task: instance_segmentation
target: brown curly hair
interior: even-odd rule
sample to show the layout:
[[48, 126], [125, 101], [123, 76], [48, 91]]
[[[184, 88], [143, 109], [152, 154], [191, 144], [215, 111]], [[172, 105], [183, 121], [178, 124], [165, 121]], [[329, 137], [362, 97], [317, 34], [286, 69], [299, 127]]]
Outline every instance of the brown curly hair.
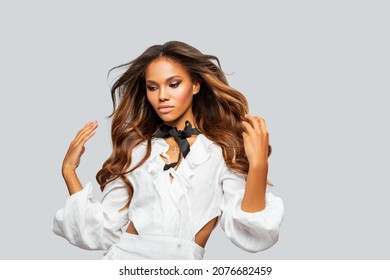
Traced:
[[[160, 57], [168, 58], [182, 65], [188, 72], [193, 81], [200, 83], [200, 91], [193, 96], [192, 111], [194, 115], [195, 127], [203, 134], [222, 148], [224, 160], [229, 168], [236, 172], [244, 174], [248, 174], [249, 164], [244, 149], [242, 133], [244, 128], [241, 123], [248, 112], [248, 102], [243, 94], [229, 86], [226, 78], [221, 69], [220, 62], [216, 56], [204, 54], [195, 48], [185, 43], [177, 41], [171, 41], [161, 45], [155, 45], [150, 47], [138, 57], [129, 63], [117, 66], [110, 70], [126, 68], [125, 72], [116, 80], [112, 87], [111, 92], [113, 107], [111, 131], [113, 149], [111, 156], [106, 160], [95, 177], [103, 190], [106, 185], [117, 178], [121, 178], [132, 194], [132, 185], [125, 175], [139, 167], [147, 160], [151, 152], [151, 140], [162, 121], [155, 112], [146, 97], [145, 72], [150, 63]], [[141, 161], [135, 166], [130, 169], [132, 158], [132, 150], [143, 141], [147, 141], [147, 152]], [[129, 206], [131, 195], [129, 201], [125, 207]]]

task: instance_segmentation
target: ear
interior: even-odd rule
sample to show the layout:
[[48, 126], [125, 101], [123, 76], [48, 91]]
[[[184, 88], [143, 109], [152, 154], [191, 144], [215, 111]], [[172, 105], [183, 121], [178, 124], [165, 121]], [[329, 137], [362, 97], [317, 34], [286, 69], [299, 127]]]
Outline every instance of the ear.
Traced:
[[194, 82], [193, 85], [193, 95], [197, 94], [200, 90], [200, 83], [198, 82]]

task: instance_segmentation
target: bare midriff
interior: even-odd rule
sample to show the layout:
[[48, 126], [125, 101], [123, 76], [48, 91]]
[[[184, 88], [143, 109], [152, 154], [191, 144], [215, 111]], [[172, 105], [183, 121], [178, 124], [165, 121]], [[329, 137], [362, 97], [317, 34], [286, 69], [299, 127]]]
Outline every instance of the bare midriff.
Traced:
[[[215, 217], [202, 227], [195, 236], [195, 243], [204, 248], [213, 230], [214, 229], [218, 219], [218, 217]], [[135, 227], [133, 223], [131, 222], [126, 230], [127, 233], [138, 235], [138, 232]]]

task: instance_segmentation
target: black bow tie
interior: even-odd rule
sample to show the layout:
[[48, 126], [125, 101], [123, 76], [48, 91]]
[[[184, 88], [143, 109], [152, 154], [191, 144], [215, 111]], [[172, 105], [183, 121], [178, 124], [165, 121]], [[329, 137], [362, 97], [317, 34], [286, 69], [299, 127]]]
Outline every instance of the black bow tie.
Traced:
[[185, 123], [185, 128], [182, 130], [177, 130], [177, 128], [164, 124], [160, 126], [155, 135], [156, 138], [166, 138], [172, 136], [179, 146], [180, 150], [177, 162], [174, 162], [169, 164], [165, 164], [164, 171], [168, 169], [177, 165], [181, 158], [181, 153], [185, 159], [190, 150], [190, 144], [186, 138], [190, 137], [193, 135], [197, 135], [201, 132], [195, 128], [192, 128], [191, 122], [187, 121]]

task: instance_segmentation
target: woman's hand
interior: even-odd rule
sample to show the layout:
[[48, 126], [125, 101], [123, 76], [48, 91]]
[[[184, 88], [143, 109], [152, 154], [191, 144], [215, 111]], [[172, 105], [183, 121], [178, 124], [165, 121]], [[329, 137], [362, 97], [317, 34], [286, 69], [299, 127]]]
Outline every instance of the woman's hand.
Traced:
[[266, 130], [265, 120], [257, 116], [253, 116], [245, 115], [245, 119], [242, 123], [244, 129], [243, 136], [245, 153], [246, 153], [249, 163], [249, 168], [247, 178], [245, 191], [241, 206], [241, 210], [248, 212], [255, 212], [263, 210], [266, 205], [265, 199], [268, 168], [268, 155], [269, 137], [267, 129]]
[[250, 166], [263, 166], [268, 164], [269, 135], [266, 127], [265, 120], [257, 116], [253, 116], [245, 115], [246, 120], [242, 122], [244, 129], [243, 136], [245, 153], [246, 153]]
[[63, 161], [62, 172], [64, 176], [68, 172], [74, 172], [78, 166], [80, 162], [81, 157], [85, 150], [84, 144], [93, 136], [98, 125], [97, 121], [93, 121], [86, 124], [77, 134], [75, 138], [71, 143]]

